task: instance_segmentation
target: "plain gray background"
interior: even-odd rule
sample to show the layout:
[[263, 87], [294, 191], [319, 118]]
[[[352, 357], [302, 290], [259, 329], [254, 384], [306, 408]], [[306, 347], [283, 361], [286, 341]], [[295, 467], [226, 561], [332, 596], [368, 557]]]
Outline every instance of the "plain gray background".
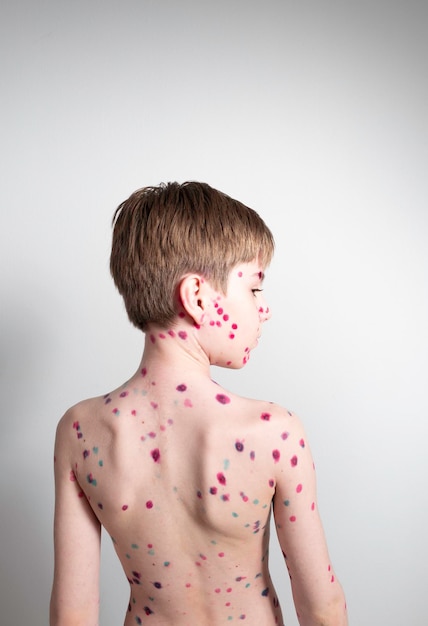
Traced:
[[[53, 443], [56, 424], [65, 409], [82, 398], [107, 392], [133, 373], [139, 362], [144, 339], [129, 323], [109, 275], [110, 220], [117, 205], [138, 187], [170, 180], [204, 180], [255, 208], [275, 233], [278, 250], [266, 280], [265, 293], [273, 312], [256, 353], [242, 372], [213, 371], [213, 376], [236, 392], [279, 402], [300, 414], [306, 426], [318, 470], [320, 507], [333, 561], [347, 594], [351, 626], [427, 626], [426, 596], [428, 576], [428, 458], [426, 447], [428, 432], [428, 209], [427, 205], [428, 99], [428, 7], [424, 1], [225, 0], [19, 1], [3, 0], [0, 12], [1, 88], [1, 413], [1, 507], [1, 624], [45, 626], [52, 577]], [[101, 626], [121, 625], [127, 604], [127, 584], [114, 558], [109, 541], [104, 542], [101, 604]], [[290, 598], [288, 577], [276, 544], [272, 545], [272, 569], [288, 626], [297, 624]]]

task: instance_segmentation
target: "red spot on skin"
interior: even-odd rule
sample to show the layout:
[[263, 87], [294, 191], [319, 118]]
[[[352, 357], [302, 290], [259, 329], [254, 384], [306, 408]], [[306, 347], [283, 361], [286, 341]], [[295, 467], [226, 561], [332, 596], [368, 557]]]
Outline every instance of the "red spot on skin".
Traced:
[[334, 575], [332, 575], [331, 579], [331, 583], [334, 583], [335, 579]]
[[160, 461], [160, 453], [159, 449], [154, 449], [151, 451], [151, 455], [155, 463]]
[[190, 583], [186, 583], [185, 587], [186, 585], [186, 588], [190, 588], [191, 586], [191, 584]]
[[148, 509], [152, 509], [153, 507], [153, 502], [150, 500], [146, 502], [146, 508]]
[[243, 501], [246, 502], [247, 502], [249, 498], [247, 498], [249, 497], [245, 495], [244, 492], [241, 492], [240, 495]]
[[71, 470], [69, 475], [69, 479], [71, 482], [75, 482], [76, 481], [76, 477], [74, 472], [75, 471]]
[[150, 340], [152, 344], [154, 344], [156, 340], [153, 334], [150, 335]]
[[230, 398], [227, 396], [223, 394], [217, 394], [216, 396], [216, 400], [220, 403], [224, 405], [230, 403]]
[[272, 489], [274, 487], [274, 483], [275, 484], [273, 479], [270, 479], [269, 481], [269, 485]]
[[296, 488], [296, 492], [299, 493], [301, 493], [303, 488], [302, 485], [303, 484], [298, 484]]
[[272, 414], [265, 412], [261, 414], [260, 418], [265, 421], [269, 421]]
[[120, 393], [120, 397], [123, 397], [121, 398], [128, 396], [128, 392], [126, 391], [124, 391]]
[[255, 459], [255, 451], [251, 451], [250, 454], [250, 459], [253, 460]]
[[238, 277], [242, 277], [243, 275], [242, 271], [238, 272]]
[[227, 593], [231, 593], [232, 592], [232, 588], [227, 588], [226, 591]]
[[225, 556], [224, 552], [220, 552], [219, 554], [218, 552], [218, 556], [221, 558], [223, 558]]
[[238, 440], [237, 440], [235, 444], [235, 447], [238, 452], [242, 452], [244, 450], [244, 446], [242, 442]]
[[221, 592], [221, 589], [220, 588], [216, 588], [215, 590], [215, 594], [216, 592], [217, 594]]
[[225, 314], [224, 316], [223, 314], [223, 319], [224, 321], [228, 321], [229, 319], [229, 315]]
[[147, 374], [147, 370], [144, 366], [141, 371], [142, 378], [143, 376], [144, 378]]
[[228, 494], [223, 494], [221, 497], [222, 501], [228, 502], [230, 499], [230, 495]]
[[90, 455], [90, 451], [88, 450], [84, 450], [83, 453], [83, 458], [85, 459]]
[[314, 511], [315, 509], [315, 504], [313, 501], [311, 505], [311, 510]]
[[156, 402], [152, 402], [150, 403], [153, 409], [157, 409], [158, 408], [158, 404]]
[[214, 495], [217, 494], [217, 487], [213, 486], [209, 489], [210, 494]]
[[178, 335], [180, 339], [185, 340], [187, 339], [187, 333], [184, 331], [179, 331]]
[[288, 438], [289, 434], [288, 432], [284, 432], [281, 434], [281, 438], [284, 440], [286, 440]]
[[292, 516], [289, 518], [290, 522], [295, 522], [296, 520], [296, 516], [292, 515], [294, 516]]
[[223, 310], [220, 306], [217, 310], [217, 314], [221, 315], [223, 314]]
[[305, 443], [304, 439], [300, 439], [300, 442], [299, 443], [302, 448], [304, 448], [305, 447]]
[[276, 449], [272, 451], [272, 456], [274, 460], [275, 464], [276, 463], [279, 461], [280, 457], [280, 451]]
[[231, 340], [235, 338], [235, 335], [232, 333], [229, 334], [229, 339], [231, 339]]
[[292, 467], [296, 467], [298, 463], [298, 458], [295, 454], [290, 460], [291, 465]]
[[179, 384], [176, 388], [177, 391], [182, 392], [186, 391], [187, 387], [185, 384]]
[[159, 338], [164, 339], [166, 338], [166, 335], [162, 333], [159, 333]]
[[136, 410], [132, 410], [131, 413], [133, 416], [136, 416], [137, 414]]
[[188, 398], [187, 397], [184, 401], [184, 403], [185, 407], [192, 408], [193, 406], [191, 400]]
[[154, 438], [156, 437], [156, 433], [155, 432], [152, 432], [148, 433], [148, 435], [150, 438]]
[[222, 325], [220, 321], [217, 321], [216, 324], [217, 327], [221, 327]]
[[175, 332], [173, 330], [169, 330], [168, 333], [169, 336], [174, 337], [175, 337]]
[[128, 505], [123, 505], [122, 508], [123, 511], [126, 511], [128, 509]]
[[233, 330], [237, 330], [238, 328], [237, 324], [235, 323], [233, 323], [231, 327], [232, 327]]
[[217, 472], [217, 478], [220, 484], [225, 485], [226, 485], [226, 478], [223, 473], [219, 472], [218, 474]]

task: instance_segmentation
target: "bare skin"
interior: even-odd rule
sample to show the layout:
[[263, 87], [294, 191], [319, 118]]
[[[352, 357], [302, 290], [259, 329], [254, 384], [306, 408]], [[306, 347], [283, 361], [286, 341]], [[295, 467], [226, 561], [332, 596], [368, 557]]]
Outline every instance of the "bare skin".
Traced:
[[251, 626], [283, 625], [283, 618], [268, 570], [269, 521], [273, 509], [279, 539], [290, 574], [297, 613], [302, 625], [330, 624], [345, 626], [347, 622], [344, 596], [331, 565], [316, 503], [315, 471], [300, 419], [287, 410], [271, 403], [239, 397], [220, 387], [211, 379], [210, 364], [242, 368], [256, 344], [264, 321], [271, 315], [259, 291], [264, 274], [255, 262], [233, 268], [226, 297], [196, 275], [184, 278], [180, 292], [182, 310], [173, 329], [150, 328], [140, 368], [128, 382], [106, 396], [83, 401], [68, 411], [59, 423], [55, 455], [56, 493], [55, 534], [55, 573], [51, 604], [51, 625], [98, 625], [98, 580], [101, 524], [110, 535], [130, 585], [130, 601], [124, 625], [149, 624], [156, 626], [214, 626], [240, 620]]

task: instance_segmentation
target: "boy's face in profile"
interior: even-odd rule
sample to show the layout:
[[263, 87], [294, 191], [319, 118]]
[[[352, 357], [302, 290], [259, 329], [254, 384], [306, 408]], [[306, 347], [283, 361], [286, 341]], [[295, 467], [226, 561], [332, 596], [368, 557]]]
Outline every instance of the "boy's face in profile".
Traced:
[[210, 308], [207, 312], [204, 325], [208, 329], [207, 336], [208, 340], [207, 351], [211, 364], [236, 369], [243, 367], [248, 361], [251, 350], [256, 347], [260, 336], [263, 322], [269, 319], [271, 315], [262, 293], [262, 285], [264, 277], [263, 269], [257, 261], [239, 264], [232, 269], [229, 276], [226, 295], [214, 290]]

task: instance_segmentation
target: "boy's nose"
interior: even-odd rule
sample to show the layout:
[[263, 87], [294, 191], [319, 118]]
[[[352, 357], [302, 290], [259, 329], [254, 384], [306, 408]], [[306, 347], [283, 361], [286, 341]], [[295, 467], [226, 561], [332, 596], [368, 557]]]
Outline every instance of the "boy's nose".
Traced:
[[265, 303], [264, 305], [259, 307], [259, 315], [261, 322], [264, 322], [270, 319], [272, 314], [270, 309]]

